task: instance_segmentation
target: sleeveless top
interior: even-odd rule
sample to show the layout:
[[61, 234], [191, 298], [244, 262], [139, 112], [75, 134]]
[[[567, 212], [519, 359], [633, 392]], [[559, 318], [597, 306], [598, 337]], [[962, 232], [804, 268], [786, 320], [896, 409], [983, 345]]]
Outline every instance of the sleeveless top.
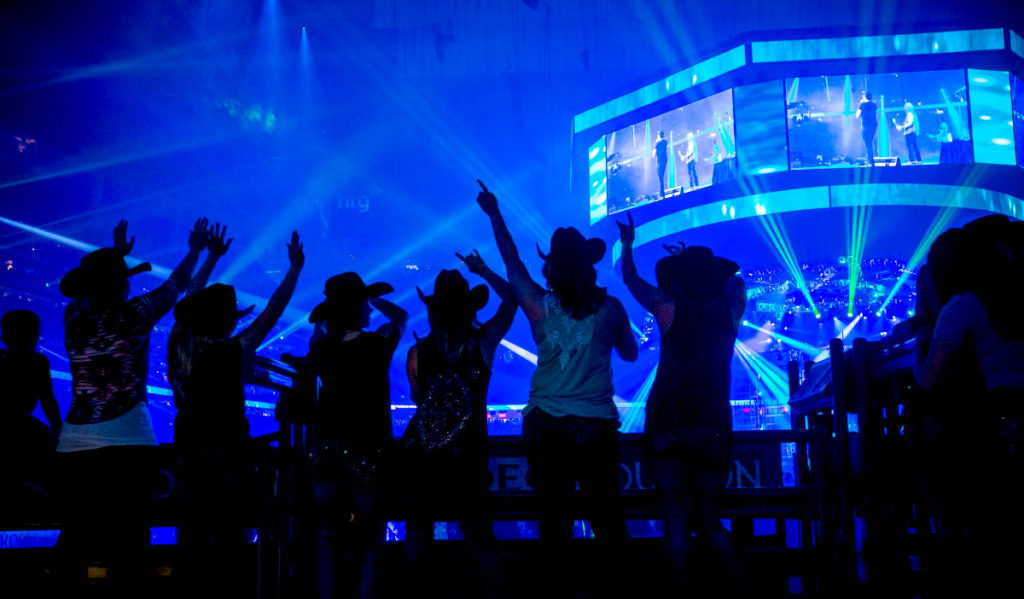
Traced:
[[417, 342], [417, 382], [420, 392], [417, 409], [403, 437], [403, 445], [412, 449], [455, 456], [486, 456], [486, 398], [491, 372], [481, 351], [479, 331], [475, 331], [468, 341], [446, 352], [439, 337], [433, 334]]
[[726, 296], [722, 295], [707, 305], [700, 306], [691, 300], [684, 298], [677, 299], [672, 324], [662, 337], [660, 359], [656, 376], [646, 408], [645, 434], [657, 434], [686, 426], [707, 427], [722, 431], [732, 430], [729, 398], [731, 361], [736, 333], [731, 309]]
[[382, 336], [373, 332], [362, 332], [354, 338], [346, 341], [340, 334], [329, 334], [316, 341], [311, 348], [313, 371], [322, 383], [309, 427], [309, 436], [312, 441], [334, 441], [368, 450], [390, 449], [394, 443], [391, 421], [390, 364], [398, 342], [397, 336]]
[[550, 292], [543, 297], [544, 316], [534, 325], [534, 335], [538, 350], [538, 364], [531, 381], [529, 403], [523, 411], [524, 415], [535, 409], [540, 409], [553, 417], [574, 416], [618, 420], [619, 414], [612, 398], [614, 393], [611, 368], [611, 353], [614, 346], [615, 332], [610, 300], [606, 300], [594, 313], [578, 321], [563, 310], [558, 299]]

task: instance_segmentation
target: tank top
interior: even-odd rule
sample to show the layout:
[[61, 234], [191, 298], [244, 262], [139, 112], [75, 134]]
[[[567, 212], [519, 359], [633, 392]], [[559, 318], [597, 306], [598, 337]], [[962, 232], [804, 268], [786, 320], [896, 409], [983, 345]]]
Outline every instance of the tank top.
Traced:
[[611, 356], [615, 338], [615, 328], [612, 322], [611, 301], [606, 301], [592, 314], [578, 320], [563, 310], [557, 298], [549, 292], [543, 299], [544, 314], [534, 326], [534, 335], [538, 350], [538, 366], [532, 378], [529, 402], [524, 411], [524, 415], [538, 408], [554, 417], [575, 416], [618, 420], [618, 411], [613, 401], [614, 388], [612, 383]]
[[701, 307], [685, 297], [676, 301], [673, 322], [661, 339], [661, 354], [657, 373], [646, 408], [645, 433], [656, 434], [685, 426], [709, 427], [724, 431], [731, 430], [729, 398], [731, 360], [736, 332], [734, 328], [732, 311], [725, 294]]
[[486, 395], [491, 373], [480, 347], [479, 332], [475, 332], [468, 340], [446, 352], [439, 337], [433, 334], [417, 342], [417, 384], [420, 390], [417, 410], [403, 438], [403, 444], [408, 447], [455, 455], [486, 455]]

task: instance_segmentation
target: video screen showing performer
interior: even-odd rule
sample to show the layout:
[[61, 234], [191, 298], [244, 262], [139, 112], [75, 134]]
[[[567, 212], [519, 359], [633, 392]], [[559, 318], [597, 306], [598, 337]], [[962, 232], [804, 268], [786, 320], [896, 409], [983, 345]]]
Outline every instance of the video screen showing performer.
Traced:
[[1012, 109], [1013, 115], [1013, 124], [1017, 157], [1017, 163], [1019, 167], [1024, 168], [1024, 81], [1012, 75], [1010, 76]]
[[850, 167], [870, 167], [895, 164], [910, 165], [970, 162], [971, 158], [966, 75], [963, 70], [804, 77], [786, 79], [786, 107], [791, 169]]
[[732, 92], [725, 91], [621, 129], [607, 136], [607, 154], [608, 214], [701, 189], [735, 177], [736, 153]]

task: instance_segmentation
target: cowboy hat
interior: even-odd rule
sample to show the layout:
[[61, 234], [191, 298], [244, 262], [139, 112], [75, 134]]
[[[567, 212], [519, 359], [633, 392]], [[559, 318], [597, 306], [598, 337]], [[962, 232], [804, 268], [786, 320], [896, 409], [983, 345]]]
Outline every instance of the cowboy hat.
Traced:
[[151, 271], [151, 265], [147, 262], [142, 262], [131, 268], [126, 265], [123, 255], [119, 250], [112, 248], [102, 248], [85, 255], [80, 262], [80, 266], [69, 271], [62, 279], [60, 285], [60, 292], [68, 298], [81, 298], [90, 296], [100, 289], [124, 282], [127, 278], [143, 272]]

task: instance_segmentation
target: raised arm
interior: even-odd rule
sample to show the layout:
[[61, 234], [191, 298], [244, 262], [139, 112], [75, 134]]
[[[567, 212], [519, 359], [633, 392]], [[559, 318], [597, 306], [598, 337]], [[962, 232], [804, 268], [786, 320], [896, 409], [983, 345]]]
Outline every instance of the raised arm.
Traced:
[[633, 255], [633, 246], [635, 239], [635, 226], [632, 219], [631, 214], [627, 214], [628, 224], [616, 221], [619, 229], [622, 249], [622, 273], [624, 282], [636, 301], [649, 312], [653, 314], [657, 311], [657, 304], [660, 297], [660, 292], [658, 288], [641, 278], [638, 272]]
[[488, 190], [484, 184], [478, 180], [482, 190], [477, 197], [477, 202], [490, 219], [496, 242], [507, 272], [508, 280], [515, 292], [517, 300], [526, 313], [532, 323], [543, 314], [542, 297], [545, 291], [529, 275], [527, 269], [519, 256], [517, 248], [498, 207], [496, 196]]
[[485, 264], [477, 251], [473, 250], [471, 254], [464, 256], [457, 253], [456, 256], [466, 264], [470, 272], [482, 277], [495, 291], [502, 301], [496, 314], [484, 324], [482, 329], [484, 346], [483, 348], [484, 356], [489, 362], [493, 359], [494, 352], [501, 340], [508, 331], [512, 324], [518, 307], [514, 290], [510, 284], [495, 273]]
[[[181, 293], [189, 284], [200, 254], [207, 244], [208, 230], [208, 219], [200, 218], [196, 222], [189, 234], [188, 242], [189, 248], [188, 253], [176, 267], [166, 281], [155, 289], [139, 297], [150, 306], [150, 315], [154, 318], [154, 322], [171, 310]], [[126, 222], [122, 221], [115, 229], [115, 247], [123, 252], [132, 247], [134, 243], [134, 236], [130, 243], [125, 240]]]
[[206, 285], [212, 272], [218, 261], [228, 250], [233, 239], [228, 239], [225, 243], [226, 227], [216, 223], [208, 232], [206, 247], [208, 252], [206, 257], [192, 278], [187, 291], [187, 295], [194, 295], [203, 289]]
[[376, 331], [380, 335], [386, 337], [394, 336], [396, 340], [403, 336], [409, 316], [407, 311], [392, 302], [379, 297], [369, 299], [370, 305], [379, 311], [390, 321], [382, 326]]
[[608, 301], [613, 302], [613, 310], [615, 311], [616, 333], [615, 347], [622, 359], [629, 362], [635, 361], [638, 356], [638, 348], [636, 340], [633, 335], [628, 317], [620, 301], [616, 298], [609, 296]]
[[188, 242], [189, 250], [185, 257], [174, 269], [168, 279], [174, 286], [179, 293], [187, 288], [201, 252], [206, 246], [208, 234], [208, 218], [199, 218], [190, 233]]
[[271, 297], [266, 307], [250, 326], [238, 335], [239, 340], [247, 351], [254, 351], [270, 332], [285, 309], [293, 293], [300, 273], [304, 263], [303, 247], [300, 241], [297, 231], [293, 231], [290, 242], [287, 247], [290, 266], [282, 281]]

